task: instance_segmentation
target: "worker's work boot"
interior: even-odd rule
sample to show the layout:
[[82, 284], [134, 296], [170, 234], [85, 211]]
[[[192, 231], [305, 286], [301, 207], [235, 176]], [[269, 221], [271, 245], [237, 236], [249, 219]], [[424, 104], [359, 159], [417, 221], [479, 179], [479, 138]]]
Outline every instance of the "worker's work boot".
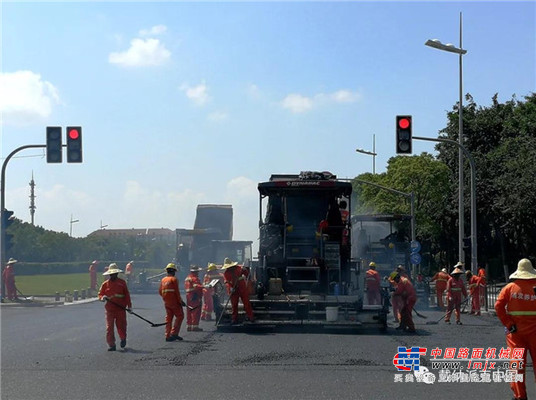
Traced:
[[177, 335], [174, 335], [169, 337], [173, 339], [173, 340], [182, 341], [183, 339], [183, 338]]
[[126, 339], [122, 339], [120, 342], [120, 346], [121, 348], [125, 348], [126, 346]]
[[167, 342], [171, 342], [176, 340], [177, 339], [173, 336], [169, 336], [171, 337], [166, 337], [165, 341]]
[[195, 332], [203, 331], [203, 329], [197, 326], [193, 326], [192, 329], [192, 331], [197, 331]]
[[456, 324], [458, 325], [462, 325], [462, 322], [458, 320], [457, 322], [456, 320]]
[[445, 323], [450, 324], [451, 324], [450, 320], [445, 320]]
[[108, 351], [116, 351], [116, 345], [112, 345], [114, 346], [110, 346], [108, 349]]

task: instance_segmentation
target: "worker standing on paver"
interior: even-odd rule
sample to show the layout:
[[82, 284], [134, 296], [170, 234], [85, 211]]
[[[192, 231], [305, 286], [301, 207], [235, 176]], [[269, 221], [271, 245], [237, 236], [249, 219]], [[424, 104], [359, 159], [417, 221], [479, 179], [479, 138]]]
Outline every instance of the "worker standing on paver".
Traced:
[[213, 297], [215, 289], [213, 287], [207, 286], [215, 279], [222, 280], [222, 275], [218, 270], [216, 264], [212, 263], [208, 263], [207, 271], [203, 279], [203, 304], [201, 318], [202, 320], [211, 321], [212, 319], [212, 314], [214, 310]]
[[370, 305], [381, 305], [381, 296], [380, 292], [381, 282], [380, 274], [376, 270], [376, 265], [373, 261], [369, 263], [369, 268], [366, 272], [366, 284], [368, 303]]
[[118, 278], [118, 274], [123, 271], [118, 268], [117, 263], [111, 263], [103, 274], [109, 276], [109, 279], [104, 282], [101, 286], [98, 294], [99, 300], [106, 302], [105, 306], [106, 324], [106, 340], [109, 346], [108, 351], [116, 351], [116, 345], [114, 331], [114, 323], [120, 340], [121, 349], [126, 346], [127, 326], [126, 312], [130, 312], [132, 307], [130, 295], [126, 282], [122, 279]]
[[202, 331], [203, 329], [199, 327], [199, 323], [201, 315], [201, 310], [203, 294], [203, 285], [199, 277], [199, 272], [203, 268], [196, 266], [191, 266], [190, 273], [185, 280], [185, 286], [187, 305], [187, 331]]
[[449, 276], [446, 268], [443, 268], [433, 276], [431, 280], [433, 283], [435, 280], [435, 287], [436, 291], [437, 303], [438, 307], [443, 310], [445, 309], [445, 305], [443, 300], [444, 292], [446, 291], [447, 283], [449, 279]]
[[230, 300], [232, 307], [232, 324], [238, 324], [238, 309], [239, 299], [242, 300], [247, 317], [250, 322], [254, 322], [254, 314], [249, 299], [249, 295], [246, 283], [246, 279], [248, 275], [247, 269], [243, 268], [236, 262], [232, 262], [229, 258], [225, 258], [222, 268], [224, 271], [224, 282], [230, 296]]
[[[97, 290], [97, 268], [98, 262], [99, 261], [95, 260], [90, 264], [88, 271], [89, 269], [90, 281], [90, 287], [89, 287], [91, 291], [95, 291]], [[93, 295], [94, 292], [91, 294]]]
[[459, 267], [464, 265], [459, 262], [453, 270], [450, 275], [451, 275], [447, 283], [447, 311], [445, 319], [446, 323], [450, 324], [450, 319], [453, 309], [455, 313], [456, 324], [462, 325], [460, 318], [461, 312], [462, 294], [465, 299], [467, 297], [467, 293], [464, 282], [460, 278], [463, 272]]
[[[518, 262], [517, 270], [508, 277], [514, 281], [503, 287], [495, 304], [495, 309], [498, 317], [507, 330], [506, 338], [506, 342], [511, 353], [516, 349], [524, 349], [522, 364], [521, 369], [518, 362], [517, 374], [522, 374], [522, 381], [515, 379], [509, 384], [514, 394], [514, 400], [518, 400], [527, 399], [526, 382], [526, 374], [525, 367], [527, 363], [527, 353], [530, 353], [532, 361], [536, 360], [536, 271], [533, 267], [531, 261], [525, 258]], [[536, 369], [533, 368], [535, 376], [536, 380]]]
[[165, 340], [169, 342], [177, 340], [184, 340], [179, 335], [181, 325], [183, 321], [184, 317], [183, 307], [184, 303], [180, 295], [178, 284], [175, 274], [177, 271], [177, 266], [173, 263], [169, 263], [166, 267], [167, 276], [162, 279], [159, 288], [159, 293], [163, 300], [166, 312], [166, 316], [165, 320], [166, 324], [165, 331]]

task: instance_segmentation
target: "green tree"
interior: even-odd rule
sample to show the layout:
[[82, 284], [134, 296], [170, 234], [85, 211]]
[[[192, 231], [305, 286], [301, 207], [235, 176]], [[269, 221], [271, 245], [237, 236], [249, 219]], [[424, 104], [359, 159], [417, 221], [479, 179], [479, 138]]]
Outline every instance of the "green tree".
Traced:
[[[399, 156], [389, 159], [386, 172], [381, 174], [361, 174], [357, 179], [375, 183], [379, 185], [406, 193], [414, 192], [414, 197], [416, 228], [416, 235], [433, 255], [438, 255], [441, 262], [446, 257], [448, 252], [441, 253], [440, 243], [447, 244], [447, 249], [453, 250], [452, 244], [448, 246], [449, 242], [444, 234], [444, 227], [453, 219], [448, 213], [448, 203], [451, 198], [452, 186], [450, 172], [447, 166], [434, 158], [431, 154], [423, 153], [421, 155], [407, 156]], [[364, 214], [378, 213], [391, 214], [410, 214], [410, 204], [404, 197], [371, 185], [362, 184], [354, 179], [353, 185], [357, 198], [356, 207], [353, 213]]]

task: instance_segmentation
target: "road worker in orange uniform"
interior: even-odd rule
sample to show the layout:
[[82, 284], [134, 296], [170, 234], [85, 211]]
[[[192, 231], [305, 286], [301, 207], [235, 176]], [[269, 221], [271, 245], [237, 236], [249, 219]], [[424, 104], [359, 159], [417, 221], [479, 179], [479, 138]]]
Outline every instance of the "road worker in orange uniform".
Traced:
[[89, 269], [90, 279], [90, 288], [93, 292], [93, 290], [97, 290], [97, 268], [98, 262], [99, 261], [95, 260], [90, 264], [88, 271]]
[[106, 340], [109, 346], [108, 351], [116, 351], [116, 345], [114, 331], [114, 322], [117, 329], [121, 348], [126, 347], [127, 325], [126, 312], [131, 312], [132, 305], [130, 296], [126, 282], [122, 279], [118, 278], [118, 274], [122, 272], [115, 263], [111, 263], [103, 274], [109, 276], [109, 279], [104, 282], [101, 286], [98, 294], [99, 300], [106, 302], [105, 306], [106, 324]]
[[445, 309], [445, 305], [443, 300], [443, 296], [446, 289], [448, 280], [449, 280], [449, 276], [445, 267], [439, 271], [432, 277], [431, 281], [435, 281], [436, 296], [437, 298], [437, 304], [440, 309]]
[[446, 323], [450, 324], [450, 319], [453, 309], [455, 312], [456, 324], [462, 325], [460, 318], [461, 311], [462, 295], [465, 299], [467, 297], [467, 293], [464, 282], [460, 278], [463, 272], [459, 267], [463, 267], [464, 264], [458, 263], [453, 270], [450, 275], [451, 275], [447, 283], [447, 311], [445, 319]]
[[199, 272], [203, 269], [193, 265], [190, 269], [190, 273], [185, 280], [185, 286], [187, 305], [187, 331], [202, 331], [203, 329], [199, 327], [199, 323], [201, 315], [201, 310], [203, 294], [203, 285], [199, 277]]
[[177, 340], [184, 340], [179, 335], [180, 328], [184, 318], [183, 306], [184, 304], [179, 291], [178, 282], [175, 276], [177, 269], [176, 265], [173, 263], [169, 263], [166, 267], [167, 276], [162, 279], [159, 288], [159, 293], [163, 300], [166, 312], [165, 340], [169, 342]]
[[10, 258], [5, 268], [4, 269], [2, 278], [4, 282], [7, 298], [10, 300], [18, 300], [17, 291], [15, 283], [15, 273], [13, 268], [14, 264], [18, 262], [16, 259]]
[[203, 283], [203, 304], [201, 318], [202, 320], [211, 321], [212, 319], [212, 314], [214, 310], [213, 299], [214, 291], [215, 291], [214, 287], [207, 286], [215, 279], [219, 280], [223, 278], [221, 274], [217, 269], [216, 264], [212, 263], [208, 263], [207, 271], [204, 276]]
[[481, 280], [480, 276], [472, 275], [471, 271], [466, 271], [466, 276], [468, 284], [469, 292], [472, 298], [471, 305], [471, 309], [470, 314], [474, 314], [478, 316], [481, 315], [480, 292], [479, 287]]
[[133, 265], [134, 261], [128, 261], [130, 262], [126, 264], [125, 270], [125, 274], [127, 285], [130, 286], [132, 282], [133, 278]]
[[238, 309], [239, 299], [242, 300], [247, 317], [249, 321], [254, 322], [254, 314], [249, 299], [249, 295], [246, 283], [246, 279], [248, 275], [248, 270], [237, 264], [237, 262], [232, 262], [229, 258], [225, 258], [222, 268], [224, 271], [224, 282], [227, 288], [229, 294], [232, 307], [232, 324], [238, 324]]
[[380, 291], [381, 281], [380, 274], [376, 270], [376, 266], [375, 262], [369, 262], [369, 268], [366, 272], [366, 283], [368, 303], [370, 305], [381, 305], [381, 296]]
[[401, 313], [400, 325], [395, 329], [400, 330], [406, 330], [411, 333], [415, 333], [416, 332], [412, 317], [413, 308], [417, 300], [416, 292], [412, 284], [408, 278], [401, 276], [400, 271], [395, 271], [389, 276], [397, 285], [394, 293], [394, 297], [399, 297], [401, 300], [401, 306], [400, 315]]
[[[517, 270], [508, 277], [514, 281], [503, 287], [495, 304], [495, 309], [498, 317], [508, 332], [506, 336], [506, 342], [511, 352], [516, 348], [522, 348], [525, 350], [523, 356], [523, 363], [521, 367], [517, 369], [517, 373], [523, 375], [523, 379], [519, 382], [516, 378], [510, 385], [516, 400], [527, 399], [525, 367], [527, 363], [527, 353], [530, 352], [532, 361], [536, 360], [536, 271], [533, 267], [531, 261], [525, 258], [518, 262]], [[536, 369], [534, 369], [535, 378], [536, 380]]]

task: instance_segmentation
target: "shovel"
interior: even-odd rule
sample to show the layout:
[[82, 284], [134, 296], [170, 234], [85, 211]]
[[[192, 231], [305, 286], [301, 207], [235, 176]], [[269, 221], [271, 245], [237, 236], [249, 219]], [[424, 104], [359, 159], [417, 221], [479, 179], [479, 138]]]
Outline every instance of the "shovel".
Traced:
[[127, 308], [122, 306], [115, 302], [109, 299], [106, 299], [106, 301], [107, 301], [135, 316], [150, 324], [152, 328], [153, 327], [157, 327], [161, 326], [166, 325], [166, 322], [156, 324], [148, 320], [137, 314], [131, 310], [127, 310]]

